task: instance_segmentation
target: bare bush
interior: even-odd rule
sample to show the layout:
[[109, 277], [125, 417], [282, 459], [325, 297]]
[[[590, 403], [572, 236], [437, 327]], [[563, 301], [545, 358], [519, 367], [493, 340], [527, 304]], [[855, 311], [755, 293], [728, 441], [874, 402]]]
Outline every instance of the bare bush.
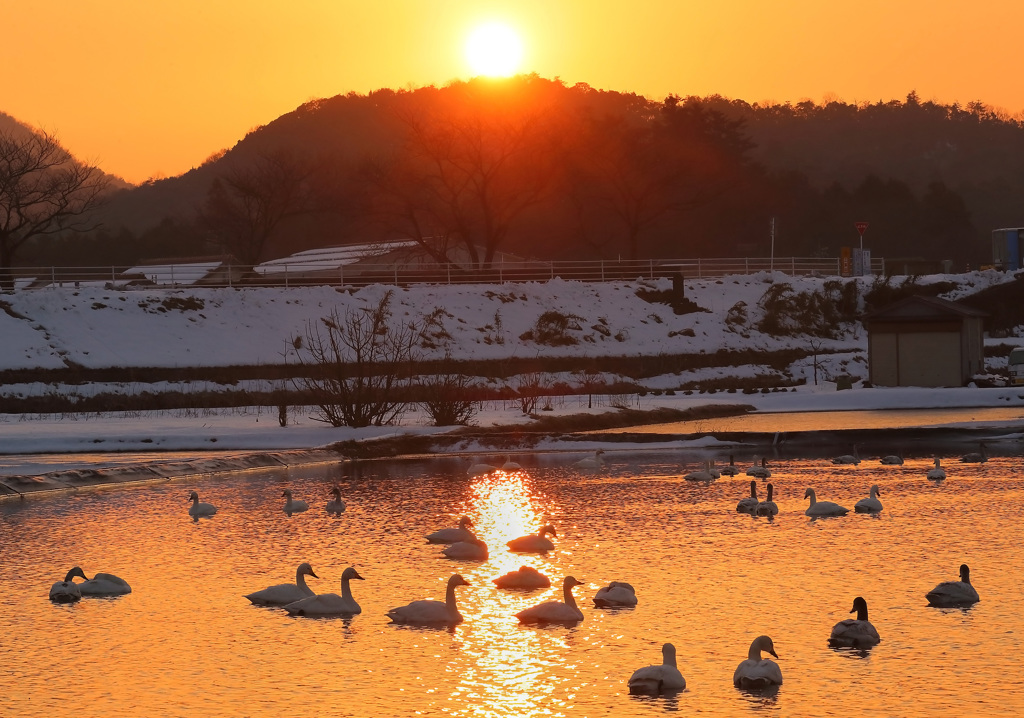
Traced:
[[[478, 403], [469, 398], [472, 382], [468, 376], [448, 370], [429, 376], [421, 377], [419, 387], [421, 399], [420, 404], [430, 417], [434, 426], [443, 426], [466, 425], [477, 415]], [[450, 369], [451, 356], [447, 352], [442, 369]]]

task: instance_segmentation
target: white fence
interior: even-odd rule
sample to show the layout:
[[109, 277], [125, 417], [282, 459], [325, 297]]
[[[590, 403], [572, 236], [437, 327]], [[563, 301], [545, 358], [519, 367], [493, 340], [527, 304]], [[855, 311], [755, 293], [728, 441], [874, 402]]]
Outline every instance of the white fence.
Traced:
[[[793, 275], [848, 276], [843, 270], [841, 259], [785, 257], [781, 258], [746, 258], [611, 260], [568, 262], [523, 262], [495, 264], [488, 268], [468, 268], [439, 264], [422, 264], [406, 266], [360, 262], [332, 267], [315, 267], [302, 263], [276, 262], [273, 272], [255, 272], [251, 268], [221, 264], [212, 268], [210, 263], [135, 266], [130, 273], [125, 267], [21, 267], [13, 269], [15, 289], [59, 287], [101, 286], [114, 289], [201, 286], [211, 287], [298, 286], [320, 285], [343, 286], [364, 286], [370, 284], [458, 284], [544, 281], [557, 277], [567, 280], [590, 281], [620, 281], [648, 277], [716, 278], [728, 275], [772, 271]], [[881, 274], [884, 268], [884, 258], [871, 258], [872, 274]]]

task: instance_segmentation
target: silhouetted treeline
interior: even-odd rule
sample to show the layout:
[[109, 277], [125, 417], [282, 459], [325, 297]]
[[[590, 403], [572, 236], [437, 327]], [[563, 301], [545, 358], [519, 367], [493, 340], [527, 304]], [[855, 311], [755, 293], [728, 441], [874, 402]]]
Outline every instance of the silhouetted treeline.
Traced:
[[957, 267], [989, 261], [991, 228], [1024, 224], [1024, 126], [977, 103], [963, 107], [921, 102], [912, 92], [906, 100], [857, 105], [836, 102], [762, 106], [718, 97], [668, 97], [661, 101], [524, 75], [506, 80], [475, 80], [409, 90], [382, 90], [312, 101], [250, 133], [233, 147], [186, 174], [124, 191], [107, 207], [103, 233], [34, 245], [20, 261], [27, 264], [129, 264], [147, 258], [230, 253], [249, 264], [315, 247], [396, 238], [419, 238], [441, 262], [458, 248], [474, 264], [485, 267], [499, 251], [546, 259], [765, 256], [771, 251], [769, 223], [776, 218], [775, 255], [836, 256], [842, 246], [857, 246], [856, 221], [870, 222], [864, 243], [877, 256], [953, 260]]

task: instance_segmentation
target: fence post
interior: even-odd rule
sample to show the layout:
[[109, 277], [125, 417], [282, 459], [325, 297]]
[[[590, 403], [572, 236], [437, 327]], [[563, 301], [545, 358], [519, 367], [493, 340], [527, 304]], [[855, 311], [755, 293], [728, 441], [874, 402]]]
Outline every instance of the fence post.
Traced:
[[701, 265], [701, 259], [699, 256], [697, 259], [697, 274], [698, 278], [702, 278]]
[[344, 265], [339, 265], [339, 276], [340, 286], [344, 286], [345, 281], [344, 280]]
[[601, 281], [604, 282], [605, 280], [605, 270], [603, 258], [601, 261], [600, 259]]
[[745, 256], [744, 260], [745, 270], [744, 274], [749, 274], [749, 258]]
[[51, 266], [51, 287], [55, 287], [56, 285], [55, 272], [55, 267]]
[[285, 272], [284, 270], [285, 278], [285, 288], [289, 288], [288, 264], [284, 265]]
[[796, 277], [796, 259], [794, 256], [792, 259], [791, 257], [792, 265], [792, 270], [791, 274]]

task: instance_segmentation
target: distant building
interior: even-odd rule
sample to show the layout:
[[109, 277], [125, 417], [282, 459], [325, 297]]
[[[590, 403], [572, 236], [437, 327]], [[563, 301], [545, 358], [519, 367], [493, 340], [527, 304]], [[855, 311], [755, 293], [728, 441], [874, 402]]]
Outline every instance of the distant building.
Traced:
[[1005, 271], [1014, 271], [1022, 268], [1022, 243], [1024, 243], [1024, 226], [1015, 228], [1004, 228], [993, 230], [992, 235], [992, 260], [995, 267]]
[[865, 316], [864, 321], [868, 334], [869, 381], [878, 386], [923, 386], [927, 387], [962, 386], [984, 370], [983, 319], [987, 313], [934, 297], [915, 296], [904, 299]]
[[180, 286], [232, 286], [238, 284], [243, 275], [244, 265], [230, 255], [225, 256], [151, 260], [127, 269], [118, 276], [117, 283], [139, 286], [173, 287]]

